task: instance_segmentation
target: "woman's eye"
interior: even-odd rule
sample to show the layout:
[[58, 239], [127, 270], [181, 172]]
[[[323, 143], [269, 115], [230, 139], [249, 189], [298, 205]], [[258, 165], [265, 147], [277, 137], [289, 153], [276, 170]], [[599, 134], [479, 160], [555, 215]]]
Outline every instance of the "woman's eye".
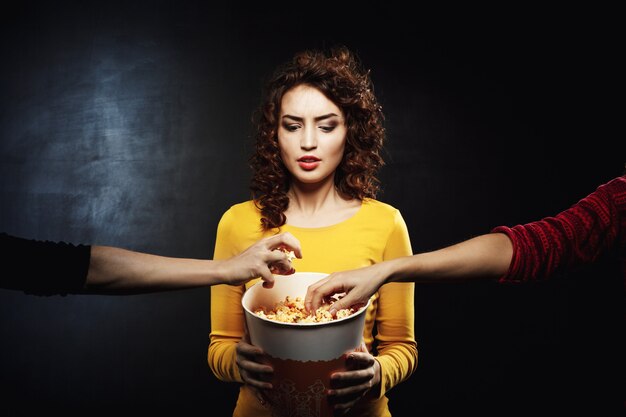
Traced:
[[299, 125], [295, 124], [284, 124], [283, 126], [287, 131], [292, 132], [296, 131], [299, 127]]
[[334, 130], [336, 126], [332, 125], [328, 126], [320, 126], [320, 129], [325, 132], [330, 132]]

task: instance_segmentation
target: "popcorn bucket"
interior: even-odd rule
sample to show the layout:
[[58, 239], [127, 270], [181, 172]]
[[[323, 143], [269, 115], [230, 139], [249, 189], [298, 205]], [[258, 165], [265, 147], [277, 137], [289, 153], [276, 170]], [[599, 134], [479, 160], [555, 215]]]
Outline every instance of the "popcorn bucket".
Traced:
[[263, 288], [260, 281], [245, 291], [242, 301], [251, 343], [263, 349], [269, 357], [270, 364], [274, 369], [273, 390], [267, 392], [274, 417], [307, 416], [332, 417], [332, 407], [329, 403], [326, 393], [330, 386], [330, 374], [345, 369], [344, 354], [361, 347], [366, 310], [370, 302], [349, 316], [328, 322], [318, 323], [285, 323], [273, 321], [256, 315], [253, 311], [261, 307], [272, 308], [280, 301], [284, 301], [286, 296], [304, 298], [308, 286], [327, 276], [329, 274], [310, 272], [297, 272], [288, 276], [275, 276], [275, 283], [272, 289]]

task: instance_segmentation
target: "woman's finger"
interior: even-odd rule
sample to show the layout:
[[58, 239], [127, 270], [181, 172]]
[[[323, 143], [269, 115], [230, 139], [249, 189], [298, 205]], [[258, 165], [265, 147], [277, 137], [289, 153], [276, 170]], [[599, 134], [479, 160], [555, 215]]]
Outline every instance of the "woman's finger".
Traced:
[[339, 401], [343, 402], [347, 399], [349, 400], [356, 397], [360, 397], [369, 391], [372, 387], [371, 383], [371, 379], [367, 379], [367, 381], [357, 385], [348, 386], [339, 388], [333, 388], [329, 390], [328, 395], [335, 398]]
[[268, 382], [262, 380], [249, 373], [245, 371], [241, 373], [242, 378], [246, 384], [258, 389], [262, 389], [269, 390], [273, 388], [272, 384]]
[[244, 329], [244, 335], [241, 340], [237, 343], [236, 350], [238, 354], [242, 354], [248, 356], [259, 355], [263, 355], [264, 353], [262, 349], [258, 347], [244, 341], [246, 338], [249, 342], [249, 335], [247, 331], [247, 325]]
[[374, 365], [375, 359], [372, 355], [367, 352], [367, 350], [361, 350], [365, 346], [362, 344], [358, 349], [348, 354], [346, 360], [346, 369], [351, 370], [370, 368]]
[[267, 381], [271, 381], [273, 374], [273, 368], [264, 362], [265, 354], [262, 349], [245, 342], [249, 340], [247, 329], [245, 326], [243, 338], [237, 345], [236, 350], [236, 363], [239, 369], [241, 376], [245, 383], [260, 389], [272, 389], [272, 385]]
[[329, 399], [334, 405], [334, 409], [341, 413], [349, 411], [373, 386], [375, 379], [375, 358], [368, 353], [354, 350], [347, 355], [346, 364], [347, 371], [334, 373], [331, 377], [331, 388], [328, 393]]
[[249, 360], [242, 357], [236, 361], [239, 367], [245, 370], [250, 373], [250, 372], [255, 373], [261, 375], [269, 375], [270, 377], [273, 372], [273, 368], [270, 366], [250, 360]]
[[248, 359], [246, 356], [238, 355], [236, 361], [240, 371], [240, 374], [245, 383], [260, 389], [272, 389], [272, 384], [268, 381], [271, 381], [273, 376], [273, 367]]

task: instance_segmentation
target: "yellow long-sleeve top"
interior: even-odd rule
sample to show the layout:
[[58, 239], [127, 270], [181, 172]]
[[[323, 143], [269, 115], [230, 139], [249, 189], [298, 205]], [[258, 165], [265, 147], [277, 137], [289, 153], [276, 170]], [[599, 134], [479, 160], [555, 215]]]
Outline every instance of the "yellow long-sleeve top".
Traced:
[[[371, 199], [365, 199], [356, 214], [343, 222], [326, 227], [306, 228], [284, 225], [280, 228], [280, 232], [290, 232], [300, 241], [304, 258], [292, 261], [296, 271], [329, 273], [368, 266], [382, 261], [412, 254], [407, 227], [399, 211], [390, 205]], [[375, 356], [381, 367], [381, 387], [359, 402], [350, 415], [383, 417], [391, 415], [387, 405], [386, 391], [407, 378], [414, 372], [417, 364], [417, 348], [414, 336], [414, 283], [389, 283], [382, 286], [372, 299], [366, 315], [363, 337], [368, 350]], [[208, 363], [214, 374], [221, 380], [242, 382], [236, 362], [236, 345], [244, 333], [244, 315], [241, 305], [244, 290], [255, 283], [258, 279], [241, 286], [218, 285], [211, 288], [211, 327]], [[260, 213], [252, 200], [232, 206], [222, 217], [218, 226], [214, 256], [216, 260], [229, 258], [241, 252], [261, 238], [273, 235], [275, 231], [263, 232], [260, 226]], [[249, 417], [270, 416], [270, 411], [262, 406], [248, 387], [242, 385], [233, 416]]]

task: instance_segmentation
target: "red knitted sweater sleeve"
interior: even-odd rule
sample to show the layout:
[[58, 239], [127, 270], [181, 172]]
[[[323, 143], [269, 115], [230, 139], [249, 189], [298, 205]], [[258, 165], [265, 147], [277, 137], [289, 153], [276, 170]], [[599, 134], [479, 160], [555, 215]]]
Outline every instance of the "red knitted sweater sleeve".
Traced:
[[499, 226], [491, 231], [505, 234], [511, 239], [513, 246], [513, 254], [509, 270], [504, 276], [500, 278], [500, 282], [520, 282], [548, 278], [558, 273], [567, 271], [579, 265], [593, 262], [607, 251], [618, 249], [622, 264], [622, 271], [626, 271], [625, 267], [626, 251], [626, 176], [622, 176], [600, 186], [592, 193], [568, 209], [553, 217], [547, 217], [541, 220], [513, 227]]

